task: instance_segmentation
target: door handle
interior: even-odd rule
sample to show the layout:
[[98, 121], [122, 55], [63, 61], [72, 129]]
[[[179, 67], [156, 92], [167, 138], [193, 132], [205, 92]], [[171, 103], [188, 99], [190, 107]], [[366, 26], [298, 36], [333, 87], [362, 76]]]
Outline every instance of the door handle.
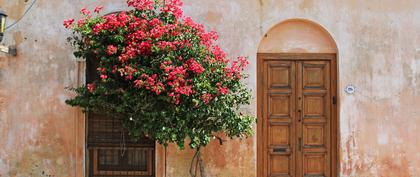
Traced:
[[299, 114], [298, 117], [298, 122], [301, 122], [302, 118], [302, 112], [301, 114], [302, 110], [300, 109], [297, 110]]

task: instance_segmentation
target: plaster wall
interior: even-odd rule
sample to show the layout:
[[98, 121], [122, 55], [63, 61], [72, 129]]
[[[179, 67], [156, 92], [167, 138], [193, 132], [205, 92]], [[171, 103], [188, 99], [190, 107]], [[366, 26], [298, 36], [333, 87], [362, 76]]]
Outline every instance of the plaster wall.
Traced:
[[[420, 176], [420, 139], [418, 135], [420, 122], [420, 20], [420, 4], [418, 0], [373, 0], [367, 1], [357, 0], [184, 0], [186, 14], [207, 26], [220, 32], [220, 43], [228, 52], [230, 56], [244, 55], [250, 57], [251, 65], [248, 70], [250, 78], [246, 81], [256, 96], [256, 54], [265, 35], [273, 26], [288, 19], [302, 18], [318, 23], [330, 33], [338, 48], [339, 59], [340, 167], [339, 171], [341, 176], [358, 177], [385, 176], [411, 177]], [[18, 24], [7, 30], [4, 43], [18, 45], [18, 57], [0, 55], [0, 176], [9, 177], [52, 176], [63, 177], [84, 176], [84, 118], [79, 109], [68, 107], [63, 101], [73, 95], [63, 88], [83, 83], [84, 63], [75, 61], [70, 48], [66, 43], [66, 37], [71, 34], [62, 27], [63, 19], [77, 16], [80, 8], [84, 7], [93, 8], [98, 5], [104, 5], [107, 13], [125, 8], [125, 0], [62, 0], [58, 1], [38, 0], [33, 8]], [[232, 140], [221, 146], [215, 141], [203, 150], [206, 167], [206, 175], [210, 177], [252, 177], [256, 175], [256, 137], [243, 140]], [[174, 146], [170, 146], [166, 153], [166, 171], [168, 177], [187, 177], [193, 151], [178, 151]], [[9, 24], [20, 18], [32, 0], [0, 0], [0, 7], [9, 13]], [[352, 95], [345, 94], [343, 90], [347, 84], [354, 84], [358, 90]], [[243, 109], [252, 114], [256, 114], [256, 97], [254, 103]], [[273, 48], [274, 43], [266, 46]], [[269, 50], [265, 47], [260, 50]]]

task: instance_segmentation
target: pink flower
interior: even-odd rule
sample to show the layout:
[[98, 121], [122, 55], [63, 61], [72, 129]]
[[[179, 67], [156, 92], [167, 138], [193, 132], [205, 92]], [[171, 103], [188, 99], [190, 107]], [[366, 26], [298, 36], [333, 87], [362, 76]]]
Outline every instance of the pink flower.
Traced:
[[73, 19], [68, 19], [64, 21], [63, 26], [66, 28], [71, 28], [73, 25], [75, 20]]
[[236, 72], [238, 72], [242, 70], [245, 70], [246, 66], [250, 63], [249, 62], [246, 57], [241, 56], [239, 57], [238, 57], [237, 61], [233, 61], [232, 64], [231, 69]]
[[127, 15], [126, 12], [122, 12], [118, 14], [117, 19], [119, 23], [118, 26], [122, 26], [126, 24], [125, 23], [130, 19], [130, 16]]
[[191, 17], [186, 17], [183, 19], [184, 25], [185, 25], [190, 27], [195, 30], [199, 33], [203, 33], [205, 32], [204, 27], [202, 24], [195, 23], [192, 19]]
[[217, 61], [226, 63], [229, 61], [226, 58], [226, 53], [218, 46], [217, 45], [213, 46], [213, 48], [212, 53]]
[[100, 78], [101, 76], [101, 79], [107, 79], [109, 77], [105, 74], [101, 74]]
[[157, 44], [160, 49], [163, 50], [167, 50], [165, 49], [171, 50], [175, 50], [176, 48], [176, 46], [171, 42], [163, 41], [159, 41]]
[[92, 84], [88, 84], [87, 87], [88, 90], [91, 94], [93, 92], [96, 86], [93, 82]]
[[165, 27], [161, 26], [157, 26], [150, 31], [150, 36], [153, 38], [160, 38], [164, 35], [163, 34], [167, 32], [167, 29]]
[[183, 13], [182, 8], [181, 10], [182, 2], [181, 0], [165, 0], [165, 5], [162, 10], [164, 11], [162, 12], [170, 13], [174, 15], [177, 19], [181, 17], [182, 17]]
[[204, 69], [201, 64], [196, 61], [196, 60], [192, 58], [190, 59], [185, 63], [187, 63], [189, 67], [188, 69], [193, 72], [197, 74], [200, 74], [204, 72]]
[[163, 23], [162, 22], [159, 18], [153, 18], [153, 19], [149, 21], [149, 25], [154, 26], [152, 27], [159, 26]]
[[239, 59], [238, 60], [240, 64], [241, 68], [241, 70], [244, 70], [249, 63], [249, 62], [246, 57], [241, 56], [237, 58]]
[[83, 26], [85, 23], [84, 19], [81, 19], [77, 21], [77, 24], [79, 28]]
[[99, 12], [103, 10], [103, 6], [97, 6], [94, 10], [95, 13], [101, 13]]
[[139, 48], [140, 46], [139, 51], [140, 49], [141, 53], [145, 54], [149, 54], [151, 53], [151, 49], [152, 45], [150, 41], [144, 41], [146, 42], [141, 42]]
[[82, 14], [86, 16], [91, 16], [91, 12], [85, 8], [82, 8], [80, 12]]
[[103, 30], [104, 26], [103, 24], [99, 23], [97, 25], [96, 23], [92, 30], [94, 34], [98, 34]]
[[138, 79], [134, 81], [136, 87], [139, 88], [143, 87], [144, 83], [144, 81], [140, 79]]
[[117, 47], [116, 47], [112, 45], [108, 45], [107, 49], [107, 53], [108, 55], [112, 55], [118, 52], [116, 51], [118, 50]]
[[229, 93], [229, 89], [226, 87], [219, 87], [218, 90], [221, 94], [225, 95]]
[[128, 6], [133, 7], [139, 10], [152, 10], [154, 5], [155, 5], [155, 0], [127, 0], [127, 2]]
[[211, 94], [208, 93], [206, 94], [201, 95], [201, 100], [206, 104], [208, 104], [212, 98]]
[[165, 73], [169, 74], [174, 68], [173, 64], [172, 66], [172, 61], [169, 60], [169, 61], [162, 62], [160, 68], [161, 69], [165, 71]]

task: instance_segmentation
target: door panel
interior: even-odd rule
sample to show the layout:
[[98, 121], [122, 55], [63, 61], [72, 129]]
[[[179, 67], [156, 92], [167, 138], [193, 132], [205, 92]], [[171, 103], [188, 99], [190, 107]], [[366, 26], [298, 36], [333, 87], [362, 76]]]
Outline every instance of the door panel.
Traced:
[[303, 144], [302, 159], [298, 159], [298, 161], [303, 162], [303, 176], [331, 176], [329, 170], [330, 162], [329, 158], [330, 144], [330, 110], [331, 112], [330, 95], [331, 90], [330, 87], [330, 66], [329, 61], [303, 61], [298, 63], [301, 69], [297, 73], [303, 75], [302, 86], [299, 90], [302, 95], [302, 102], [300, 103], [303, 107], [302, 122], [302, 131]]
[[269, 108], [270, 118], [290, 118], [291, 116], [291, 111], [292, 101], [291, 94], [286, 92], [287, 93], [272, 93], [270, 94], [269, 103]]
[[332, 145], [332, 129], [333, 131], [331, 113], [333, 110], [332, 101], [332, 80], [334, 79], [331, 75], [331, 60], [306, 60], [302, 59], [290, 60], [265, 60], [263, 59], [259, 65], [263, 65], [260, 69], [259, 75], [263, 75], [262, 81], [259, 81], [259, 94], [263, 98], [258, 102], [262, 107], [260, 115], [262, 119], [262, 124], [260, 130], [262, 141], [261, 147], [262, 156], [261, 160], [263, 169], [260, 171], [259, 176], [280, 177], [288, 176], [293, 177], [328, 177], [332, 176], [332, 158], [335, 157]]
[[268, 171], [266, 174], [273, 177], [280, 176], [278, 177], [294, 176], [295, 163], [295, 159], [293, 146], [294, 142], [294, 126], [293, 121], [295, 116], [294, 113], [295, 97], [292, 96], [294, 95], [295, 81], [293, 75], [295, 71], [295, 63], [288, 61], [278, 61], [274, 62], [266, 63], [265, 67], [266, 68], [266, 81], [267, 85], [265, 93], [266, 97], [268, 97], [266, 109], [267, 115], [266, 121], [268, 134], [266, 141], [266, 150], [268, 167]]

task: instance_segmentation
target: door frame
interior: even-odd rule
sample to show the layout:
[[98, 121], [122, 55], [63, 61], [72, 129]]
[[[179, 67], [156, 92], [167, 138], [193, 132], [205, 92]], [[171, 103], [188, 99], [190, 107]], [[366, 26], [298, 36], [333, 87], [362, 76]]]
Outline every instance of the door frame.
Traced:
[[[339, 133], [338, 129], [339, 125], [339, 117], [338, 108], [339, 104], [338, 89], [338, 70], [337, 53], [257, 53], [257, 58], [257, 119], [263, 119], [263, 108], [264, 104], [262, 99], [264, 95], [264, 88], [260, 88], [264, 83], [264, 79], [260, 79], [260, 77], [264, 77], [264, 61], [276, 61], [287, 60], [298, 61], [302, 60], [313, 61], [326, 60], [331, 61], [331, 100], [334, 96], [336, 99], [336, 103], [331, 105], [332, 106], [331, 115], [331, 160], [331, 173], [332, 177], [338, 176], [339, 163], [339, 155], [338, 151], [339, 147]], [[257, 177], [265, 177], [264, 174], [265, 163], [264, 160], [264, 146], [263, 125], [264, 121], [257, 121]]]

